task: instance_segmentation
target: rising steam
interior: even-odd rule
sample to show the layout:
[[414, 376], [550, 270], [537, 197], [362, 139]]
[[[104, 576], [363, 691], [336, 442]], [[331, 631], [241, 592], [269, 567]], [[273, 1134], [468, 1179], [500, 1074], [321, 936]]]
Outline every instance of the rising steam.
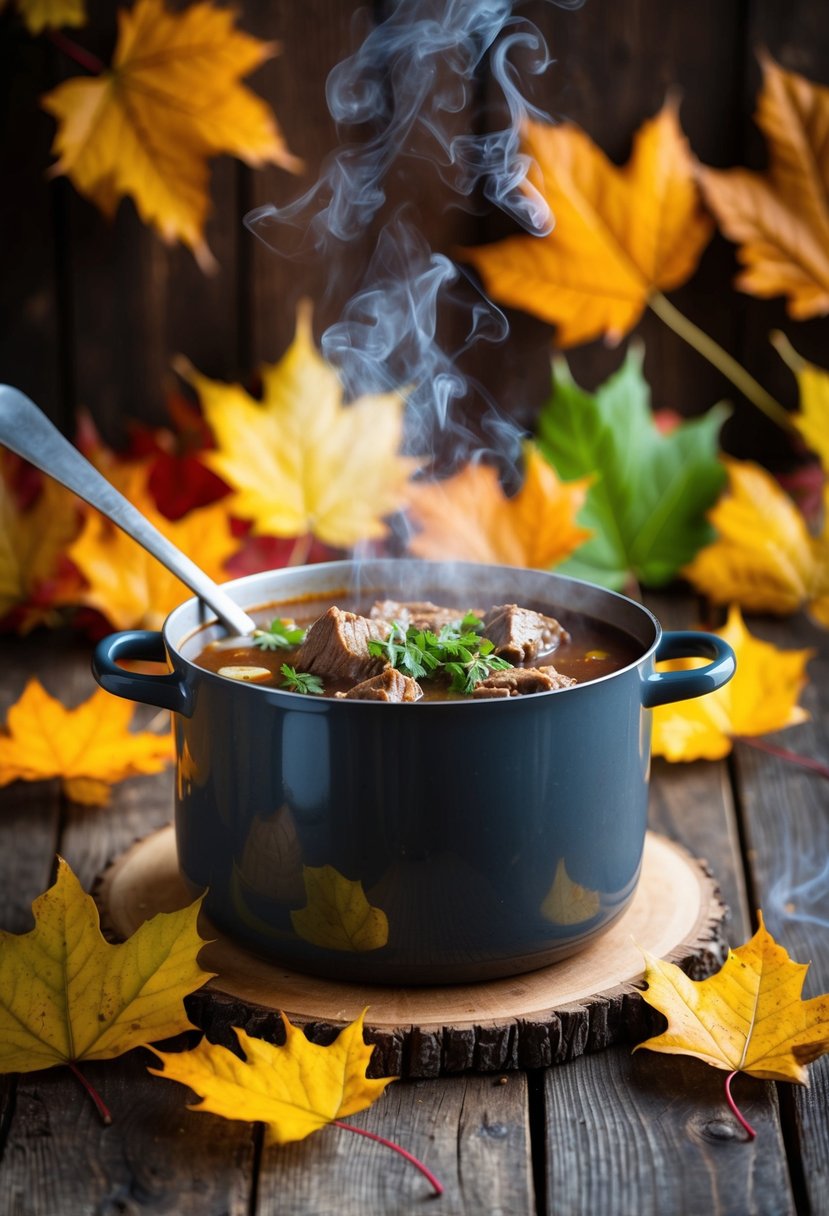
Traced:
[[[526, 181], [530, 161], [520, 150], [520, 126], [525, 117], [546, 117], [524, 95], [521, 76], [542, 74], [551, 62], [541, 32], [513, 12], [513, 0], [396, 0], [387, 19], [371, 28], [358, 50], [331, 71], [326, 86], [326, 101], [344, 142], [327, 158], [316, 184], [290, 205], [261, 207], [246, 217], [248, 228], [279, 253], [286, 226], [301, 231], [300, 248], [336, 266], [338, 248], [382, 223], [367, 270], [339, 319], [322, 337], [323, 352], [339, 369], [350, 395], [397, 388], [407, 393], [409, 444], [414, 449], [438, 429], [452, 428], [460, 448], [468, 448], [473, 438], [452, 415], [451, 405], [474, 391], [489, 403], [482, 427], [500, 445], [499, 456], [511, 458], [517, 449], [517, 431], [505, 423], [482, 389], [458, 371], [457, 359], [476, 341], [503, 342], [509, 330], [504, 315], [476, 290], [453, 291], [461, 272], [446, 255], [432, 251], [404, 208], [390, 218], [384, 215], [388, 183], [400, 162], [427, 155], [459, 205], [475, 210], [483, 200], [501, 209], [532, 234], [545, 235], [555, 222], [542, 196]], [[484, 72], [509, 121], [502, 129], [478, 134], [453, 130], [452, 117], [474, 106]], [[449, 351], [436, 342], [439, 308], [461, 306], [468, 312], [461, 342]], [[349, 127], [372, 132], [360, 142], [346, 140]], [[562, 7], [577, 8], [582, 0], [552, 0]]]
[[[371, 30], [358, 50], [331, 71], [326, 86], [327, 104], [339, 130], [368, 123], [376, 133], [362, 143], [344, 143], [328, 157], [317, 182], [300, 199], [282, 208], [269, 204], [250, 213], [245, 222], [267, 243], [279, 248], [278, 228], [291, 223], [309, 231], [319, 252], [332, 253], [332, 241], [350, 241], [368, 228], [386, 201], [386, 178], [399, 158], [418, 148], [418, 156], [426, 155], [420, 135], [427, 132], [433, 151], [433, 161], [445, 182], [460, 195], [470, 197], [480, 186], [485, 197], [531, 231], [542, 235], [550, 230], [553, 222], [545, 200], [525, 181], [530, 161], [519, 150], [520, 124], [526, 116], [546, 117], [525, 99], [510, 57], [517, 50], [523, 50], [523, 70], [538, 75], [551, 63], [540, 31], [512, 15], [513, 0], [398, 0], [389, 18]], [[475, 92], [482, 68], [485, 63], [507, 106], [510, 122], [503, 130], [481, 134], [450, 135], [448, 117], [467, 108]], [[581, 0], [556, 0], [566, 7], [577, 7]]]

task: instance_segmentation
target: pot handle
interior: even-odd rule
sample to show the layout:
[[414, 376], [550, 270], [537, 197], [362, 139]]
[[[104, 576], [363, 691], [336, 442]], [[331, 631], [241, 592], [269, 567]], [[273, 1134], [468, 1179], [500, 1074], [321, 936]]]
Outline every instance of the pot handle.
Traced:
[[643, 681], [642, 698], [644, 706], [648, 708], [704, 695], [725, 685], [735, 673], [737, 661], [730, 645], [714, 634], [696, 631], [674, 631], [665, 633], [658, 644], [655, 656], [656, 661], [680, 658], [697, 657], [707, 658], [712, 661], [702, 667], [670, 672], [654, 672]]
[[156, 675], [130, 672], [119, 666], [117, 660], [132, 659], [165, 662], [167, 657], [162, 634], [156, 631], [130, 630], [106, 636], [95, 648], [92, 659], [92, 670], [96, 680], [106, 691], [123, 698], [176, 712], [188, 717], [192, 714], [192, 695], [178, 674]]

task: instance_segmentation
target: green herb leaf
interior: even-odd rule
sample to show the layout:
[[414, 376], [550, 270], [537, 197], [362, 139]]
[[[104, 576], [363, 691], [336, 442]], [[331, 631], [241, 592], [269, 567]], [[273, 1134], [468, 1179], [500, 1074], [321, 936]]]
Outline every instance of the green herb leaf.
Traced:
[[310, 673], [298, 672], [291, 666], [283, 663], [280, 670], [284, 678], [281, 686], [291, 691], [311, 695], [324, 695], [324, 690], [321, 678]]
[[565, 360], [555, 360], [553, 394], [539, 417], [539, 447], [565, 482], [592, 473], [596, 477], [577, 520], [594, 533], [559, 570], [618, 590], [632, 574], [643, 586], [658, 587], [670, 581], [715, 534], [705, 517], [724, 485], [725, 471], [717, 459], [718, 432], [729, 411], [722, 404], [662, 435], [654, 424], [648, 387], [642, 375], [642, 347], [632, 345], [622, 367], [592, 395], [574, 383]]
[[457, 655], [461, 648], [474, 649], [480, 645], [481, 639], [477, 633], [469, 630], [463, 631], [456, 625], [445, 625], [436, 639], [438, 647], [449, 655]]
[[445, 669], [451, 677], [451, 690], [469, 695], [478, 683], [486, 678], [494, 671], [504, 670], [513, 666], [510, 662], [500, 657], [490, 654], [484, 655], [479, 652], [464, 662], [450, 662], [445, 665]]
[[388, 636], [385, 640], [370, 639], [367, 644], [368, 653], [373, 657], [385, 659], [392, 666], [396, 668], [401, 651], [405, 647], [406, 635], [406, 629], [400, 622], [394, 621]]
[[470, 632], [481, 633], [483, 629], [483, 620], [470, 610], [462, 619], [459, 623], [459, 630], [466, 632]]
[[273, 651], [280, 649], [290, 649], [299, 645], [304, 641], [306, 631], [299, 627], [293, 622], [276, 617], [271, 623], [267, 630], [258, 630], [253, 636], [253, 644], [262, 650]]
[[412, 626], [405, 629], [398, 620], [393, 623], [389, 637], [383, 641], [373, 640], [368, 642], [369, 653], [374, 657], [382, 658], [398, 670], [416, 679], [427, 679], [444, 674], [450, 677], [453, 692], [471, 693], [476, 683], [494, 671], [512, 667], [511, 663], [492, 654], [494, 643], [476, 631], [483, 628], [483, 622], [474, 614], [470, 613], [462, 619], [443, 626], [438, 634]]

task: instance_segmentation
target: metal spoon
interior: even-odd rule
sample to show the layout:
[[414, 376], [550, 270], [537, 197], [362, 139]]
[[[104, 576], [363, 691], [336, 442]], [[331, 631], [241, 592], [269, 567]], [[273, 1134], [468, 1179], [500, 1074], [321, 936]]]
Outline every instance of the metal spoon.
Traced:
[[0, 442], [95, 507], [161, 562], [209, 606], [232, 634], [249, 635], [257, 629], [255, 622], [208, 576], [164, 536], [80, 454], [27, 396], [13, 387], [0, 384]]

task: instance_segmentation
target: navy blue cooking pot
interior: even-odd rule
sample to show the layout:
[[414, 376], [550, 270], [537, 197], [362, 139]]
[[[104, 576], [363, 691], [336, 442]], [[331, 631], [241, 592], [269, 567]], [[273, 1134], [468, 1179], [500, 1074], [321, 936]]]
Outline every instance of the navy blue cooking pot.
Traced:
[[[495, 566], [383, 560], [282, 569], [237, 580], [224, 587], [248, 612], [271, 603], [325, 596], [334, 604], [343, 593], [464, 605], [515, 602], [543, 607], [566, 623], [578, 612], [621, 629], [634, 640], [640, 657], [626, 668], [584, 685], [512, 699], [393, 704], [317, 698], [235, 681], [194, 666], [195, 655], [224, 632], [197, 598], [189, 600], [169, 615], [162, 633], [133, 631], [111, 635], [97, 646], [93, 669], [100, 684], [115, 695], [173, 710], [177, 757], [176, 826], [180, 870], [194, 893], [207, 889], [205, 909], [215, 927], [278, 963], [333, 979], [398, 984], [454, 983], [500, 977], [544, 966], [581, 949], [609, 927], [631, 901], [639, 875], [645, 835], [652, 707], [708, 693], [729, 681], [736, 667], [732, 650], [716, 636], [697, 632], [663, 633], [656, 618], [641, 605], [602, 588], [551, 573]], [[167, 660], [170, 675], [133, 674], [118, 665], [122, 659]], [[657, 674], [655, 660], [697, 656], [711, 661], [693, 670]]]

